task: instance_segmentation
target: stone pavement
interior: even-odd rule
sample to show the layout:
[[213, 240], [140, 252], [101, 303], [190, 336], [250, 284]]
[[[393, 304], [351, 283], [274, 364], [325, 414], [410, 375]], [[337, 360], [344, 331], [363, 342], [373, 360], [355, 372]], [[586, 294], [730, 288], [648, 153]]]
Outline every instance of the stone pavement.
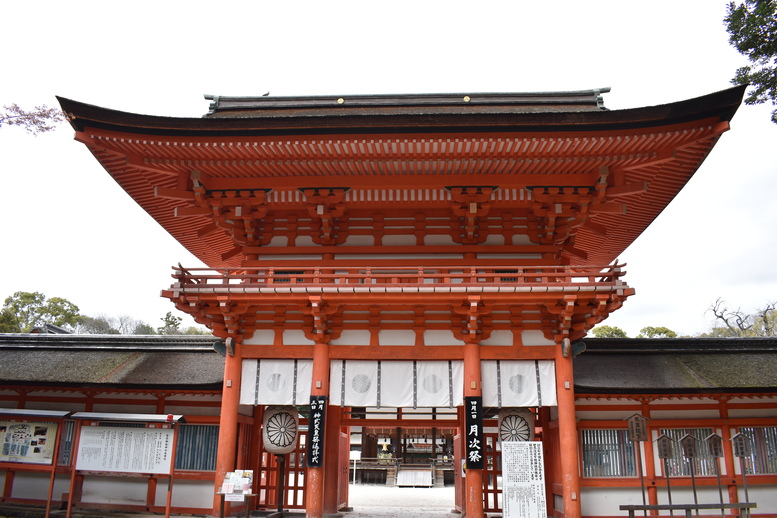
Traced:
[[[379, 485], [371, 485], [351, 484], [349, 491], [349, 501], [352, 511], [340, 513], [334, 516], [345, 518], [461, 518], [461, 514], [453, 512], [454, 506], [454, 487], [434, 488], [420, 488], [390, 487]], [[73, 518], [161, 518], [164, 514], [94, 511], [76, 510], [72, 514]], [[17, 510], [10, 506], [3, 506], [6, 512], [0, 511], [0, 518], [43, 518], [43, 509], [20, 506]], [[283, 513], [285, 518], [304, 518], [304, 512], [296, 510]], [[65, 511], [57, 510], [51, 513], [52, 518], [64, 518]], [[253, 517], [269, 517], [278, 513], [262, 513], [254, 512]], [[172, 517], [187, 518], [192, 515], [179, 515], [173, 514]]]
[[342, 513], [343, 518], [370, 518], [374, 517], [387, 518], [461, 518], [460, 514], [453, 512], [454, 506], [454, 487], [434, 488], [418, 488], [390, 487], [379, 485], [351, 485], [349, 491], [349, 503], [353, 511], [346, 513]]

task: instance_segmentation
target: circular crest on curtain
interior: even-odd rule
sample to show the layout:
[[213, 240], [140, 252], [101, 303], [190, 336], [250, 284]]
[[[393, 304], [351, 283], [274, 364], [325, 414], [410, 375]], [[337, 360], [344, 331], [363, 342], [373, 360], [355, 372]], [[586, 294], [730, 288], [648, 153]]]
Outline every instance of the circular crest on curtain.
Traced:
[[532, 411], [526, 408], [506, 408], [499, 411], [498, 422], [499, 437], [501, 441], [530, 441], [534, 440], [535, 417]]
[[262, 434], [265, 450], [274, 454], [285, 454], [294, 450], [296, 446], [299, 426], [299, 417], [296, 408], [292, 406], [269, 406], [265, 409], [263, 421]]

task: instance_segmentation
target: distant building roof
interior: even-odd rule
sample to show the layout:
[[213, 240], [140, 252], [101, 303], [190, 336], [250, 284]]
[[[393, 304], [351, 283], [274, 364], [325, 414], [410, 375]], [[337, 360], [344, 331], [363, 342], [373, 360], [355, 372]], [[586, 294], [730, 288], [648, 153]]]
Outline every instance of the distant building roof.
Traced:
[[220, 389], [223, 378], [224, 358], [213, 349], [223, 345], [220, 340], [211, 336], [165, 335], [142, 336], [50, 334], [0, 334], [0, 385], [73, 386], [110, 386], [119, 387]]
[[728, 338], [602, 339], [583, 339], [587, 349], [574, 360], [575, 391], [580, 395], [602, 393], [685, 393], [770, 392], [777, 390], [777, 338]]

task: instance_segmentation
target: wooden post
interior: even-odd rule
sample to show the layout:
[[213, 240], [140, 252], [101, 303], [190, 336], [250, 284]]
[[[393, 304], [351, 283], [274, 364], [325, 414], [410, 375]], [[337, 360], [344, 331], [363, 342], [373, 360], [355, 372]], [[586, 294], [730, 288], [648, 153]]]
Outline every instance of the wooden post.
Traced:
[[[482, 386], [479, 343], [475, 342], [466, 342], [464, 348], [464, 397], [482, 397]], [[467, 518], [484, 518], [483, 469], [466, 469], [465, 485], [466, 513]], [[466, 442], [466, 432], [462, 436]]]
[[[325, 421], [325, 428], [323, 432], [324, 442], [324, 454], [323, 467], [307, 467], [306, 476], [307, 481], [306, 488], [306, 517], [311, 518], [322, 518], [324, 513], [325, 471], [327, 464], [334, 461], [326, 455], [327, 434]], [[311, 396], [328, 396], [329, 392], [330, 358], [328, 344], [322, 341], [316, 341], [313, 350], [313, 377], [311, 391]]]
[[[214, 493], [218, 492], [225, 476], [229, 472], [234, 471], [237, 451], [238, 419], [239, 397], [242, 369], [242, 357], [240, 353], [242, 348], [236, 344], [234, 355], [227, 355], [225, 359], [225, 366], [220, 420], [219, 425], [218, 451], [217, 456]], [[213, 516], [217, 516], [220, 510], [221, 500], [214, 496]]]
[[581, 518], [579, 473], [578, 468], [578, 445], [575, 406], [574, 381], [571, 354], [568, 358], [563, 356], [561, 345], [556, 349], [556, 357], [555, 361], [558, 405], [559, 445], [559, 455], [562, 492], [565, 518]]
[[[324, 454], [325, 485], [324, 490], [324, 513], [329, 514], [336, 514], [338, 511], [339, 483], [340, 479], [339, 475], [340, 471], [340, 426], [342, 411], [342, 406], [328, 405], [325, 426], [326, 428], [325, 437]], [[348, 469], [347, 465], [342, 468]]]

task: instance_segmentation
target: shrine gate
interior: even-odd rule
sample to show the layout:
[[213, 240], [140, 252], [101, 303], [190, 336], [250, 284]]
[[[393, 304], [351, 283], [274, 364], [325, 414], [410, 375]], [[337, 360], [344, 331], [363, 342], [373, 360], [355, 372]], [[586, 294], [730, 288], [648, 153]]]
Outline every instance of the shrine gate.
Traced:
[[[174, 267], [174, 284], [162, 294], [228, 344], [214, 488], [234, 469], [276, 470], [258, 431], [269, 407], [298, 408], [307, 427], [306, 449], [297, 451], [293, 468], [305, 475], [294, 504], [314, 518], [347, 507], [347, 450], [353, 425], [375, 430], [409, 427], [460, 438], [450, 444], [465, 470], [457, 501], [465, 515], [476, 518], [499, 506], [491, 475], [497, 468], [497, 445], [483, 434], [484, 418], [505, 434], [544, 440], [547, 514], [575, 518], [581, 515], [577, 432], [572, 367], [575, 343], [634, 294], [616, 257], [654, 220], [696, 171], [728, 125], [743, 97], [743, 86], [663, 106], [610, 111], [602, 105], [602, 90], [561, 93], [310, 97], [213, 97], [209, 113], [203, 118], [171, 118], [124, 113], [60, 98], [60, 102], [81, 141], [129, 195], [208, 268]], [[406, 418], [415, 409], [426, 409], [432, 417]], [[256, 490], [272, 491], [272, 483], [256, 479]], [[389, 408], [395, 417], [374, 417]], [[497, 420], [500, 413], [523, 418]]]

